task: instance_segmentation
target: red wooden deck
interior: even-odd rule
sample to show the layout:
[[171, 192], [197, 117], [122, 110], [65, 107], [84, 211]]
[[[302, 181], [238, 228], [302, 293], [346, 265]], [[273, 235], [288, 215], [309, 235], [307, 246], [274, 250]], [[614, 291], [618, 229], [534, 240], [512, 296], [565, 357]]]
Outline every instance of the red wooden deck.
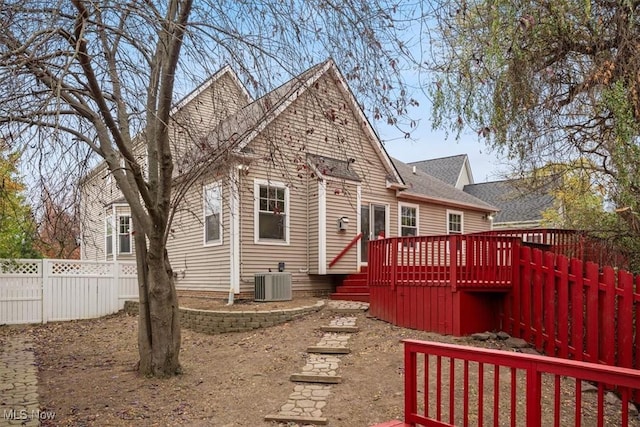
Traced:
[[532, 344], [547, 355], [629, 368], [640, 369], [640, 277], [623, 270], [560, 255], [560, 249], [564, 248], [573, 254], [579, 251], [565, 240], [554, 246], [545, 243], [547, 251], [532, 248], [517, 237], [488, 235], [459, 235], [392, 238], [370, 242], [369, 259], [370, 314], [399, 326], [445, 334], [462, 335], [489, 330], [503, 330]]
[[[555, 386], [552, 398], [553, 419], [550, 425], [560, 425], [564, 411], [575, 411], [571, 425], [580, 426], [581, 384], [585, 381], [597, 383], [596, 420], [602, 426], [605, 391], [614, 387], [621, 397], [621, 426], [629, 421], [628, 402], [640, 400], [640, 277], [623, 270], [626, 260], [624, 256], [578, 234], [565, 231], [536, 230], [456, 236], [393, 238], [370, 242], [369, 282], [371, 297], [370, 312], [375, 316], [400, 326], [456, 335], [499, 328], [534, 345], [536, 349], [554, 358], [410, 341], [405, 341], [405, 422], [391, 421], [376, 427], [415, 425], [469, 425], [469, 407], [473, 404], [469, 392], [469, 365], [476, 364], [480, 377], [475, 395], [479, 402], [492, 401], [489, 407], [478, 402], [476, 410], [481, 421], [486, 414], [497, 426], [503, 418], [513, 425], [541, 426], [540, 377], [544, 375], [553, 377]], [[559, 391], [561, 382], [568, 378], [575, 383], [575, 402], [569, 402], [568, 410]], [[525, 378], [524, 393], [516, 394], [515, 377]], [[510, 385], [506, 395], [499, 388], [510, 378]], [[463, 367], [462, 379], [457, 373], [453, 363]], [[435, 374], [429, 374], [430, 359], [435, 363]], [[595, 264], [608, 261], [618, 268]], [[498, 374], [503, 368], [508, 370], [506, 378]], [[522, 402], [526, 410], [517, 408]]]
[[499, 320], [497, 316], [504, 294], [511, 289], [513, 277], [513, 260], [517, 258], [520, 242], [519, 238], [496, 236], [449, 235], [440, 236], [399, 237], [369, 242], [369, 265], [370, 311], [372, 315], [400, 326], [448, 334], [461, 335], [499, 328]]

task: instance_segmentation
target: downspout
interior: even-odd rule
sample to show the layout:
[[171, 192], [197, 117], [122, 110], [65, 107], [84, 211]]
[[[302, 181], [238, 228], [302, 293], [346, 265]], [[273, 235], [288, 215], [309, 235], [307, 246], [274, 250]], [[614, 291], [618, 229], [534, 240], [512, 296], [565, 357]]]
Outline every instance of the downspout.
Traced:
[[239, 203], [238, 203], [240, 215], [241, 215], [240, 219], [239, 232], [240, 235], [239, 240], [239, 265], [240, 283], [249, 283], [253, 284], [255, 280], [247, 280], [244, 278], [243, 267], [244, 266], [243, 259], [242, 250], [243, 232], [243, 228], [242, 226], [244, 217], [243, 216], [242, 195], [244, 190], [242, 186], [243, 174], [239, 172], [238, 176], [239, 196]]
[[238, 173], [238, 211], [240, 212], [239, 231], [239, 246], [238, 250], [239, 258], [239, 272], [240, 284], [245, 283], [249, 283], [244, 279], [243, 268], [243, 257], [242, 252], [243, 244], [242, 246], [243, 234], [243, 230], [242, 226], [244, 217], [243, 218], [242, 199], [242, 187], [242, 173]]
[[112, 203], [112, 237], [111, 235], [112, 243], [112, 248], [113, 262], [117, 261], [117, 255], [119, 248], [117, 244], [119, 240], [119, 230], [117, 226], [118, 224], [117, 212], [116, 208], [115, 203]]
[[310, 242], [310, 232], [309, 221], [310, 217], [309, 210], [310, 205], [309, 200], [309, 176], [310, 175], [306, 174], [306, 222], [307, 226], [306, 237], [306, 268], [302, 269], [298, 269], [300, 273], [309, 273], [310, 269], [310, 248], [309, 250]]

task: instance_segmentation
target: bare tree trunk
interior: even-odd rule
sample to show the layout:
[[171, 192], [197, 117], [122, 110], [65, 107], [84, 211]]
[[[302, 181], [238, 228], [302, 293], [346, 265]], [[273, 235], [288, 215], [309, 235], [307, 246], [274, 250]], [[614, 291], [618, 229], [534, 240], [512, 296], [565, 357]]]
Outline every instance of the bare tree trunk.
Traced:
[[146, 251], [145, 237], [136, 235], [136, 248], [138, 264], [139, 302], [139, 320], [138, 335], [139, 357], [138, 369], [141, 375], [159, 377], [167, 377], [180, 373], [179, 354], [181, 337], [177, 296], [175, 289], [173, 275], [164, 245], [159, 242], [150, 241], [150, 250]]

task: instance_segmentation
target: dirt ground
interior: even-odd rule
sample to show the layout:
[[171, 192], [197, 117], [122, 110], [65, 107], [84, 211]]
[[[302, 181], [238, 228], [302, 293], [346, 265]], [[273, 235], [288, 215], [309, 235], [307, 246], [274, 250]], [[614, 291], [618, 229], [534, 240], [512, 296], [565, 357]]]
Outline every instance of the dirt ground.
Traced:
[[[285, 324], [255, 331], [217, 335], [205, 335], [184, 329], [181, 356], [184, 375], [165, 380], [139, 377], [134, 369], [137, 360], [136, 341], [137, 317], [122, 313], [101, 319], [55, 323], [23, 327], [0, 327], [0, 335], [18, 333], [32, 335], [39, 365], [39, 395], [42, 409], [56, 412], [56, 419], [48, 426], [158, 426], [179, 425], [202, 426], [275, 426], [262, 420], [265, 415], [277, 412], [295, 386], [288, 379], [290, 374], [298, 372], [305, 363], [306, 347], [315, 344], [322, 334], [316, 328], [328, 324], [332, 315], [326, 308], [318, 312]], [[501, 347], [500, 342], [478, 342], [401, 328], [358, 314], [359, 332], [350, 339], [351, 354], [343, 356], [340, 368], [344, 383], [333, 386], [324, 411], [330, 426], [345, 427], [366, 426], [403, 417], [403, 354], [400, 340], [408, 338], [494, 347]], [[232, 309], [249, 309], [257, 304], [256, 309], [284, 308], [315, 303], [315, 298], [285, 303], [254, 303], [233, 305]], [[207, 303], [199, 302], [199, 308], [218, 308], [225, 303], [213, 300]], [[595, 425], [595, 420], [588, 416], [583, 425]], [[551, 384], [545, 386], [544, 396], [553, 389]], [[616, 425], [613, 417], [606, 425]]]

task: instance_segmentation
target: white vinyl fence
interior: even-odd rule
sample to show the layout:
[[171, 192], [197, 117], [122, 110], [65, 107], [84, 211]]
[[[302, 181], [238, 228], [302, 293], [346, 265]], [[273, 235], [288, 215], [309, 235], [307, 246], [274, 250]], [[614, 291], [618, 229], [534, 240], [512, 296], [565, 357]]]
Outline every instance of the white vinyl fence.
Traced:
[[102, 262], [71, 260], [41, 259], [43, 260], [0, 260], [0, 324], [45, 323], [49, 321], [61, 321], [99, 317], [117, 312], [124, 307], [124, 300], [138, 300], [138, 292], [135, 262]]

